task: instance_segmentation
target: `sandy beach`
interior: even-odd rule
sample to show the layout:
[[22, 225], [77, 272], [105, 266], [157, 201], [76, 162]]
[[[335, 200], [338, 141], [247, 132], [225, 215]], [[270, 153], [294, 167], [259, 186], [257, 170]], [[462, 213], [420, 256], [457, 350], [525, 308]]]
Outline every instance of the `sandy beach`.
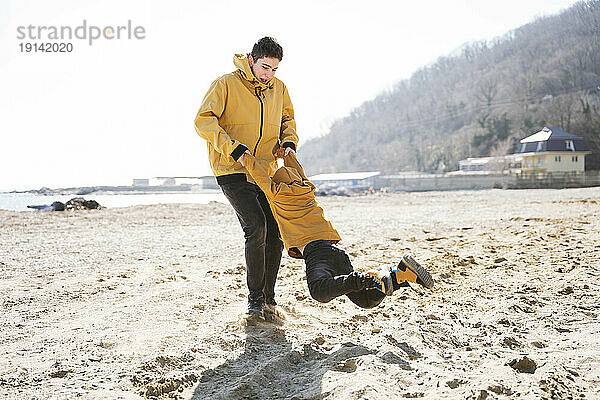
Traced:
[[407, 251], [429, 268], [436, 282], [433, 292], [414, 286], [398, 291], [373, 310], [360, 309], [343, 297], [322, 305], [311, 298], [305, 281], [303, 262], [284, 256], [276, 289], [280, 318], [249, 326], [245, 322], [246, 293], [242, 232], [230, 205], [213, 202], [205, 205], [177, 204], [66, 212], [0, 212], [0, 300], [3, 308], [0, 329], [0, 395], [9, 399], [134, 399], [157, 398], [204, 399], [509, 399], [600, 399], [600, 228], [600, 188], [558, 190], [498, 190], [383, 194], [357, 197], [325, 197], [318, 200], [343, 238], [342, 245], [359, 271], [394, 264]]

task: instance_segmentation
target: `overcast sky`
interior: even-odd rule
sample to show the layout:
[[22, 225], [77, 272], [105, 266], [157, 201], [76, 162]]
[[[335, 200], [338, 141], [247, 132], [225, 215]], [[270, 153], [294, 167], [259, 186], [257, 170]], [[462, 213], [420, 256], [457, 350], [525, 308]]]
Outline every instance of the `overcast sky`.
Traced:
[[[540, 16], [554, 14], [574, 4], [575, 0], [529, 0], [331, 1], [159, 1], [3, 0], [0, 4], [0, 190], [96, 185], [129, 185], [133, 178], [161, 176], [197, 176], [210, 174], [204, 142], [195, 132], [192, 121], [209, 85], [215, 78], [234, 69], [232, 59], [234, 53], [247, 53], [258, 38], [267, 35], [276, 37], [285, 50], [277, 75], [287, 85], [293, 102], [301, 141], [326, 133], [331, 123], [400, 80], [408, 78], [416, 70], [453, 51], [466, 42], [497, 37]], [[72, 53], [21, 52], [19, 45], [40, 40], [18, 40], [18, 26], [81, 26], [84, 21], [100, 28], [130, 24], [144, 28], [145, 39], [96, 40], [91, 46], [84, 40], [64, 40], [74, 45]]]

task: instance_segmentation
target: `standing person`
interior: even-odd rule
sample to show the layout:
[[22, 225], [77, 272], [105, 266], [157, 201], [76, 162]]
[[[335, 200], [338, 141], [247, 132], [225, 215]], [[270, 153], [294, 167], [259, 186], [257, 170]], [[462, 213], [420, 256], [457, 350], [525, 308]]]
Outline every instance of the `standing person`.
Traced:
[[248, 302], [248, 313], [252, 316], [259, 316], [263, 314], [265, 304], [272, 306], [276, 305], [274, 289], [283, 250], [283, 245], [278, 228], [264, 193], [254, 182], [242, 163], [244, 154], [249, 154], [268, 163], [269, 173], [273, 174], [278, 164], [273, 154], [282, 147], [287, 155], [296, 150], [298, 140], [293, 108], [286, 86], [274, 76], [283, 55], [282, 47], [272, 37], [264, 37], [257, 42], [248, 56], [236, 54], [233, 59], [236, 70], [217, 79], [211, 85], [196, 116], [195, 128], [200, 137], [206, 140], [210, 165], [223, 192], [235, 211], [244, 233], [247, 282], [249, 291]]

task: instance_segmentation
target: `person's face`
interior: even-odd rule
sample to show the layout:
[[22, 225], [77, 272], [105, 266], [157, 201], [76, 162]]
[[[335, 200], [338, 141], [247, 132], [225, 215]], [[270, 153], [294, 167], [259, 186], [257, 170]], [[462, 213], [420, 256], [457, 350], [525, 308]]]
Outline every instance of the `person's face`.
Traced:
[[257, 59], [259, 60], [254, 61], [251, 55], [248, 58], [250, 66], [254, 74], [259, 81], [264, 84], [268, 83], [274, 76], [276, 71], [278, 67], [279, 61], [277, 58], [267, 57]]

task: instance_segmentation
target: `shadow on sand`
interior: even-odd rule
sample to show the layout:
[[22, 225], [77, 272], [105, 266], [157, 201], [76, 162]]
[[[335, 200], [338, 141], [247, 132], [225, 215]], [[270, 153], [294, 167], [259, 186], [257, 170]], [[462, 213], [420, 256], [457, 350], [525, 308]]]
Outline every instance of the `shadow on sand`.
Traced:
[[322, 392], [322, 378], [327, 371], [333, 369], [344, 372], [353, 372], [357, 369], [354, 358], [375, 352], [363, 346], [345, 342], [339, 349], [330, 353], [324, 353], [307, 344], [301, 347], [293, 345], [287, 338], [283, 329], [271, 324], [246, 326], [246, 338], [243, 354], [213, 369], [204, 371], [194, 392], [193, 399], [285, 399], [296, 400], [321, 399], [329, 394]]

